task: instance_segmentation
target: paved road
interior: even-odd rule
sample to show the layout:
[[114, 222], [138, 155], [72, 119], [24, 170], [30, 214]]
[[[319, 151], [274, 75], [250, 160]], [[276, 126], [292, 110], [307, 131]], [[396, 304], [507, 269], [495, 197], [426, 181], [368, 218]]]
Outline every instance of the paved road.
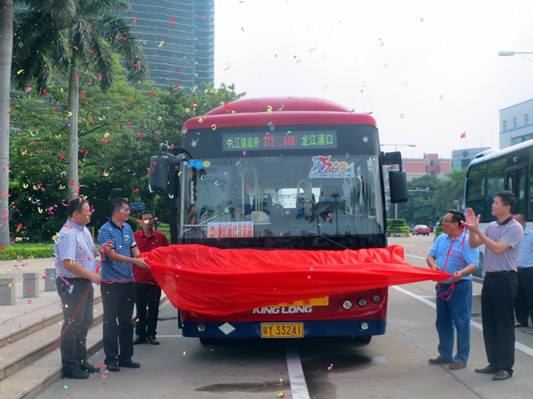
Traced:
[[[44, 399], [111, 397], [116, 398], [145, 398], [149, 397], [201, 399], [206, 398], [276, 398], [281, 391], [288, 398], [304, 398], [293, 394], [288, 383], [290, 362], [286, 352], [295, 349], [301, 360], [310, 398], [322, 399], [375, 398], [432, 398], [491, 399], [531, 397], [533, 360], [533, 328], [518, 329], [515, 374], [509, 381], [494, 382], [487, 376], [474, 373], [474, 368], [486, 366], [486, 362], [480, 325], [479, 306], [480, 285], [475, 283], [474, 314], [472, 326], [472, 353], [467, 369], [452, 372], [444, 367], [427, 365], [427, 359], [436, 355], [437, 336], [434, 326], [434, 282], [422, 282], [390, 288], [387, 334], [373, 338], [369, 345], [363, 346], [341, 339], [298, 341], [242, 341], [221, 345], [203, 346], [195, 339], [182, 338], [176, 328], [175, 311], [168, 302], [162, 308], [158, 335], [161, 342], [160, 346], [143, 345], [135, 347], [135, 360], [142, 363], [141, 369], [135, 370], [124, 369], [117, 373], [102, 373], [84, 381], [61, 380], [37, 398]], [[414, 265], [425, 266], [425, 257], [432, 242], [432, 236], [390, 240], [390, 244], [403, 244], [406, 250], [406, 259]], [[103, 362], [103, 353], [98, 353], [90, 360]]]

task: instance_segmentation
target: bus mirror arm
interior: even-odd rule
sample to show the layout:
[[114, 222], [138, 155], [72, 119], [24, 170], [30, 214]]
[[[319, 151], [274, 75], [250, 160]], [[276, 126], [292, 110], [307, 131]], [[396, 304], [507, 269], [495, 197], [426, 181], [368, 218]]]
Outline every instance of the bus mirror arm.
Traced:
[[182, 153], [175, 155], [164, 151], [167, 146], [164, 142], [159, 145], [158, 157], [166, 157], [168, 160], [168, 164], [171, 165], [175, 165], [180, 163], [188, 158], [186, 154]]

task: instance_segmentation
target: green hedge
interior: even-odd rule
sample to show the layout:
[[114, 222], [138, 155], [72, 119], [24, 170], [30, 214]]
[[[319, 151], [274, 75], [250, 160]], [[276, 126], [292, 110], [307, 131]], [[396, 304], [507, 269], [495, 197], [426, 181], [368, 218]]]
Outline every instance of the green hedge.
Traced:
[[30, 259], [33, 258], [50, 258], [54, 256], [54, 248], [50, 246], [51, 247], [26, 247], [22, 248], [15, 246], [6, 248], [0, 251], [0, 260]]
[[405, 224], [405, 219], [387, 219], [387, 232], [392, 233], [408, 233], [410, 232], [410, 228]]

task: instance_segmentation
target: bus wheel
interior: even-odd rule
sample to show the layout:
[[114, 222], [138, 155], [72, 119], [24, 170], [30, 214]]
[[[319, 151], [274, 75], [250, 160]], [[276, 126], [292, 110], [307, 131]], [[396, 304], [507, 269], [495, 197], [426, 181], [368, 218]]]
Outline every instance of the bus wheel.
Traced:
[[207, 346], [211, 345], [215, 345], [217, 341], [216, 342], [216, 338], [214, 338], [200, 337], [199, 340], [201, 344]]
[[368, 335], [370, 336], [354, 336], [353, 338], [353, 342], [364, 345], [368, 344], [371, 342], [372, 336]]

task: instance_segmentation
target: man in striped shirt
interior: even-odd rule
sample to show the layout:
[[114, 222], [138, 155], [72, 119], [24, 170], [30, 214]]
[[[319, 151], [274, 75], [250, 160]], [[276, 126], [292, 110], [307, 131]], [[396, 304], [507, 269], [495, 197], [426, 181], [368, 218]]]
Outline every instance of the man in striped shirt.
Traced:
[[107, 251], [103, 259], [101, 272], [102, 280], [101, 288], [103, 308], [103, 344], [105, 355], [105, 363], [109, 371], [120, 371], [120, 366], [130, 368], [139, 368], [140, 364], [132, 361], [133, 351], [133, 326], [131, 322], [135, 302], [132, 264], [142, 268], [149, 268], [143, 258], [138, 258], [140, 252], [136, 244], [132, 227], [127, 223], [130, 213], [130, 208], [128, 202], [120, 197], [110, 202], [111, 219], [101, 227], [98, 237], [99, 244], [110, 242], [111, 246]]
[[92, 283], [100, 284], [102, 279], [96, 272], [97, 267], [95, 258], [99, 252], [105, 251], [107, 244], [102, 245], [98, 250], [95, 246], [92, 237], [86, 226], [91, 221], [91, 210], [89, 204], [86, 200], [74, 199], [68, 203], [67, 209], [68, 219], [56, 236], [54, 245], [55, 255], [55, 264], [57, 271], [56, 287], [61, 300], [64, 318], [61, 335], [60, 350], [64, 377], [79, 379], [89, 378], [89, 373], [98, 373], [100, 369], [88, 363], [86, 344], [87, 333], [93, 321], [93, 302], [94, 294]]

